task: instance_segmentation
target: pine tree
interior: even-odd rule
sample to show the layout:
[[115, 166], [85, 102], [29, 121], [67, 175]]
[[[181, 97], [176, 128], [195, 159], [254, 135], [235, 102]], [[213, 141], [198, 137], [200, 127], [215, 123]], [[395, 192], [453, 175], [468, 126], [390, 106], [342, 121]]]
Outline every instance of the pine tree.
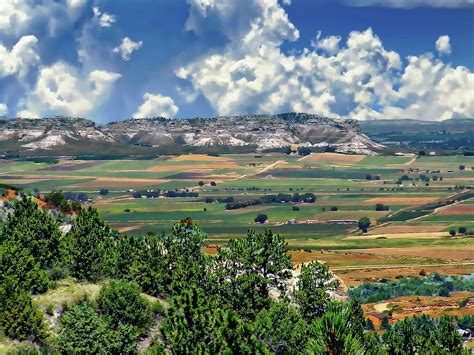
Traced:
[[30, 339], [34, 341], [41, 342], [45, 341], [48, 336], [42, 312], [39, 311], [28, 292], [20, 288], [17, 281], [10, 277], [3, 280], [0, 289], [0, 330], [4, 332], [9, 337], [20, 341]]
[[67, 242], [66, 247], [68, 264], [69, 262], [72, 275], [81, 280], [96, 281], [105, 276], [112, 274], [116, 259], [115, 250], [116, 233], [107, 226], [96, 209], [89, 207], [80, 212], [74, 221], [71, 229], [66, 238]]
[[61, 248], [60, 248], [62, 236], [57, 223], [50, 213], [39, 208], [32, 198], [32, 197], [24, 195], [23, 198], [15, 202], [13, 206], [15, 212], [5, 226], [1, 236], [0, 241], [7, 240], [13, 240], [29, 250], [31, 254], [40, 265], [43, 268], [49, 267], [59, 261], [61, 256]]

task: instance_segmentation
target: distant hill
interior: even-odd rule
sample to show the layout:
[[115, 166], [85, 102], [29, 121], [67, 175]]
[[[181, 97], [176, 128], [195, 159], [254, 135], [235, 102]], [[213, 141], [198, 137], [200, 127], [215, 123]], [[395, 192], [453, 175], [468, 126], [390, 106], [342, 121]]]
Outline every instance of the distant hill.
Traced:
[[448, 152], [458, 152], [461, 150], [474, 150], [474, 119], [470, 118], [452, 119], [437, 122], [435, 121], [425, 121], [410, 119], [380, 120], [372, 121], [364, 121], [360, 122], [360, 126], [363, 132], [372, 139], [389, 147], [397, 147], [411, 149], [430, 149]]
[[121, 156], [171, 154], [190, 152], [217, 153], [230, 152], [249, 152], [275, 150], [288, 147], [292, 144], [323, 149], [328, 146], [339, 152], [367, 154], [376, 154], [383, 146], [374, 142], [361, 132], [358, 122], [354, 120], [334, 119], [303, 113], [287, 113], [275, 115], [250, 115], [207, 118], [179, 119], [152, 118], [117, 121], [102, 126], [84, 118], [56, 117], [40, 119], [0, 119], [0, 151], [5, 156], [80, 155], [103, 156]]

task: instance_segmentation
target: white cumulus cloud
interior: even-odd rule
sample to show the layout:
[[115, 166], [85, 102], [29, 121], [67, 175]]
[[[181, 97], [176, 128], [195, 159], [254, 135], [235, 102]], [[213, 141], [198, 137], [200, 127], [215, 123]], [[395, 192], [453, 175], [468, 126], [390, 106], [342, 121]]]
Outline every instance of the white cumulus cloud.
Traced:
[[0, 5], [0, 30], [8, 34], [17, 34], [15, 35], [30, 33], [31, 27], [40, 24], [45, 25], [50, 36], [54, 36], [60, 31], [71, 25], [78, 19], [86, 4], [87, 0], [46, 1], [48, 0], [39, 1], [23, 0], [1, 0]]
[[[364, 31], [352, 31], [345, 40], [337, 36], [322, 37], [320, 32], [312, 44], [314, 49], [284, 52], [280, 48], [283, 41], [292, 41], [298, 38], [299, 32], [291, 23], [281, 5], [275, 0], [249, 1], [249, 8], [258, 11], [241, 24], [223, 32], [229, 39], [229, 43], [223, 50], [205, 54], [175, 71], [176, 75], [190, 84], [205, 97], [218, 114], [269, 113], [292, 111], [308, 112], [334, 117], [345, 117], [361, 119], [409, 118], [440, 119], [455, 117], [472, 117], [474, 113], [473, 75], [467, 68], [461, 67], [454, 68], [428, 54], [403, 60], [397, 52], [386, 49], [381, 40], [370, 27]], [[189, 0], [191, 7], [186, 29], [192, 28], [198, 35], [205, 30], [208, 21], [226, 25], [235, 17], [233, 3], [226, 0]]]
[[143, 43], [142, 41], [135, 42], [129, 38], [128, 37], [124, 37], [121, 44], [113, 49], [114, 54], [115, 53], [119, 53], [124, 61], [129, 61], [132, 53], [136, 50], [140, 49], [142, 47]]
[[2, 103], [0, 103], [0, 116], [6, 115], [7, 111], [8, 113], [8, 108], [6, 104]]
[[116, 21], [116, 17], [105, 12], [102, 13], [98, 7], [93, 7], [94, 17], [100, 27], [111, 27], [113, 23], [117, 22]]
[[27, 74], [30, 67], [36, 66], [40, 62], [40, 58], [37, 52], [37, 45], [38, 39], [32, 35], [23, 36], [13, 47], [10, 51], [0, 43], [0, 78], [17, 74], [21, 77]]
[[450, 54], [451, 52], [450, 37], [447, 35], [443, 35], [438, 38], [435, 44], [436, 46], [437, 51], [441, 54]]
[[401, 8], [429, 7], [447, 8], [470, 7], [474, 6], [474, 0], [345, 0], [346, 4], [353, 6], [371, 6], [375, 5], [379, 6]]
[[50, 113], [62, 115], [79, 116], [84, 116], [91, 112], [110, 92], [114, 84], [122, 75], [101, 70], [97, 70], [87, 73], [82, 73], [76, 68], [64, 62], [59, 62], [51, 66], [42, 68], [40, 71], [36, 85], [32, 92], [31, 91], [22, 105], [26, 108], [18, 113], [18, 117], [29, 117], [36, 118], [48, 115]]
[[164, 117], [168, 118], [172, 118], [176, 115], [179, 110], [178, 106], [176, 105], [171, 97], [165, 96], [158, 94], [145, 93], [143, 97], [144, 102], [132, 116], [132, 117], [137, 118]]

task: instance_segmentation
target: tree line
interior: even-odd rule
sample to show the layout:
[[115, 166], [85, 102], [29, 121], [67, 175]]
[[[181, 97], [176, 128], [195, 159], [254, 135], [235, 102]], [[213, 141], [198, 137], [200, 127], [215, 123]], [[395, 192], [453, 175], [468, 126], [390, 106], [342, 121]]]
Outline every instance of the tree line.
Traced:
[[[360, 304], [355, 299], [345, 303], [333, 301], [328, 293], [336, 291], [338, 284], [326, 265], [314, 262], [301, 266], [295, 287], [288, 286], [294, 272], [284, 238], [267, 230], [261, 234], [250, 230], [243, 238], [231, 240], [214, 255], [203, 254], [205, 235], [190, 218], [174, 224], [169, 233], [157, 236], [123, 236], [108, 226], [92, 206], [81, 210], [67, 235], [61, 233], [56, 222], [49, 213], [38, 208], [31, 198], [25, 196], [13, 204], [15, 212], [0, 230], [0, 328], [7, 337], [20, 340], [28, 339], [40, 344], [44, 352], [75, 353], [136, 353], [140, 351], [156, 354], [170, 352], [174, 354], [195, 353], [258, 354], [262, 353], [355, 354], [409, 354], [424, 353], [463, 354], [462, 340], [456, 331], [456, 319], [446, 316], [437, 321], [427, 317], [404, 320], [392, 326], [381, 336], [366, 330], [367, 325]], [[46, 292], [69, 274], [78, 281], [103, 282], [97, 299], [82, 298], [60, 308], [56, 326], [50, 331], [44, 316], [33, 300], [32, 295]], [[153, 325], [159, 328], [146, 349], [138, 348], [140, 340], [152, 334]]]

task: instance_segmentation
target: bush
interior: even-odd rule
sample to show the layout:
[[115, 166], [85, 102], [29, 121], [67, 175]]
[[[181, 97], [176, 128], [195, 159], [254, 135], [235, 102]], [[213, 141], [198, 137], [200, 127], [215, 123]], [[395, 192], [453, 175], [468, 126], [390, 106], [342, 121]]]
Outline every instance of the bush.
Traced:
[[265, 223], [268, 219], [267, 215], [263, 214], [258, 214], [254, 221], [261, 224]]
[[69, 275], [69, 270], [66, 268], [58, 266], [54, 266], [53, 268], [49, 269], [47, 273], [50, 280], [55, 281], [61, 280], [67, 278]]
[[368, 228], [369, 227], [371, 223], [369, 218], [367, 217], [362, 217], [358, 222], [358, 226], [361, 231], [365, 233], [367, 232]]
[[128, 324], [134, 326], [141, 331], [145, 331], [150, 324], [152, 319], [151, 315], [152, 313], [150, 302], [145, 297], [140, 294], [141, 291], [139, 286], [132, 282], [115, 280], [111, 280], [108, 284], [102, 287], [97, 298], [98, 311], [103, 315], [110, 318], [111, 323], [116, 327], [120, 324]]
[[58, 334], [56, 342], [61, 353], [81, 353], [85, 354], [92, 353], [107, 353], [112, 341], [112, 337], [107, 323], [98, 316], [92, 303], [88, 301], [82, 301], [82, 302], [66, 310], [59, 319], [60, 328]]

